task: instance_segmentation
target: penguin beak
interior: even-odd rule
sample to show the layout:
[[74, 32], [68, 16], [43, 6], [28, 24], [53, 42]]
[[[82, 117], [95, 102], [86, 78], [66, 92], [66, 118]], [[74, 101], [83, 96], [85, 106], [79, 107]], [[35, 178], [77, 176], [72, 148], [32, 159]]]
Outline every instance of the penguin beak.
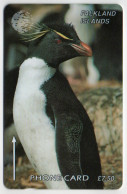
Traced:
[[71, 44], [72, 47], [82, 56], [86, 56], [91, 57], [92, 55], [92, 51], [90, 47], [86, 44], [83, 42], [81, 40], [79, 45], [75, 44]]

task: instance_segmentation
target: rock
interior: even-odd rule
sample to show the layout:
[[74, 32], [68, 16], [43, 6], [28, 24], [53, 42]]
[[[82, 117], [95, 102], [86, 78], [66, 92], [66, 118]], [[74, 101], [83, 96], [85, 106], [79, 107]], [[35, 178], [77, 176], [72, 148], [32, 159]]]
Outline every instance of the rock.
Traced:
[[86, 110], [92, 121], [94, 126], [95, 132], [96, 137], [100, 153], [100, 155], [104, 155], [109, 156], [115, 154], [122, 154], [122, 88], [120, 87], [112, 87], [114, 88], [108, 87], [103, 87], [105, 88], [91, 89], [82, 93], [78, 95], [78, 99], [80, 100]]

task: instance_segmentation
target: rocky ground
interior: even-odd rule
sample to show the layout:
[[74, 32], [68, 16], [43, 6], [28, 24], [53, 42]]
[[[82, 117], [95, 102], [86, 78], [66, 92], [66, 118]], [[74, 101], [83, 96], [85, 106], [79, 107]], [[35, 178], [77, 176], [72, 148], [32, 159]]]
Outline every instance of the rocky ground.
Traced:
[[[30, 175], [37, 175], [37, 174], [32, 167], [29, 162], [26, 156], [22, 157], [19, 157], [16, 166], [16, 179], [17, 180], [13, 181], [13, 166], [11, 165], [6, 166], [4, 169], [4, 184], [7, 188], [14, 189], [37, 188], [35, 189], [46, 189], [46, 187], [42, 181], [30, 181]], [[117, 189], [121, 187], [122, 183], [122, 170], [121, 157], [116, 155], [107, 157], [101, 156], [102, 170], [103, 174], [105, 177], [105, 179], [108, 179], [108, 176], [112, 177], [113, 175], [115, 179], [114, 181], [104, 181], [104, 189]]]

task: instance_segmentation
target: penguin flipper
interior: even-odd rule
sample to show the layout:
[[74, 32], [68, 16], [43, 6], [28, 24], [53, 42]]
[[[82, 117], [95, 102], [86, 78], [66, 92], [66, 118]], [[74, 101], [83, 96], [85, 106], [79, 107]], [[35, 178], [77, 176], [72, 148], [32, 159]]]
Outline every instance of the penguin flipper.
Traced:
[[73, 115], [71, 114], [61, 114], [57, 120], [56, 125], [56, 146], [57, 158], [59, 166], [62, 176], [63, 176], [66, 183], [71, 189], [86, 189], [86, 185], [84, 181], [82, 179], [78, 180], [77, 179], [77, 175], [78, 177], [78, 178], [82, 176], [82, 170], [80, 164], [80, 143], [83, 127], [83, 125], [81, 121], [77, 115], [73, 113]]

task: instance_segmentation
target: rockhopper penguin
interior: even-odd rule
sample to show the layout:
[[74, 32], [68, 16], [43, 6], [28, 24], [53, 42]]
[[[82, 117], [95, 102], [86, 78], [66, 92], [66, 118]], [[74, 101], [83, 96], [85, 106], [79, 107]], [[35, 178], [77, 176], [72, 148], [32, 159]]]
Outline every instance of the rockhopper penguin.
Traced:
[[[39, 175], [62, 175], [62, 181], [44, 181], [48, 189], [103, 189], [103, 183], [98, 181], [98, 176], [101, 176], [101, 165], [96, 141], [92, 123], [82, 105], [76, 97], [66, 79], [60, 72], [58, 68], [60, 63], [69, 59], [79, 56], [91, 56], [92, 54], [90, 47], [81, 41], [75, 31], [72, 25], [66, 24], [47, 24], [49, 25], [40, 24], [38, 28], [34, 29], [34, 33], [29, 32], [25, 32], [21, 35], [22, 39], [29, 42], [28, 55], [26, 60], [22, 63], [20, 67], [18, 81], [14, 98], [13, 111], [14, 123], [19, 137], [25, 151], [31, 163]], [[88, 175], [89, 179], [86, 181], [82, 180], [83, 175]], [[73, 177], [78, 177], [78, 180], [77, 180]]]

